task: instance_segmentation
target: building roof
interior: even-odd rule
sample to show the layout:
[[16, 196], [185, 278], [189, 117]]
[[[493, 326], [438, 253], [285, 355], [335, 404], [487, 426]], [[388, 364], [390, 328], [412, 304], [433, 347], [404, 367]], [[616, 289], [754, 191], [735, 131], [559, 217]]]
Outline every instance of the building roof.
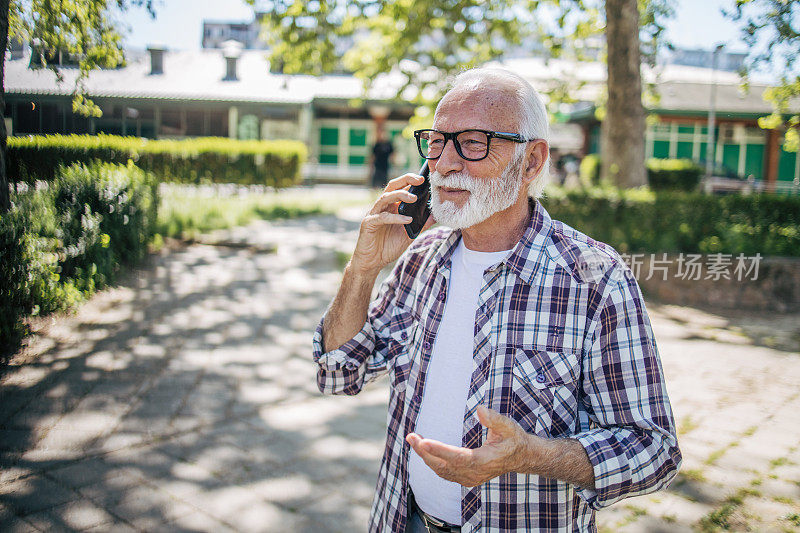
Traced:
[[[243, 50], [237, 66], [238, 80], [224, 81], [226, 70], [225, 60], [220, 50], [206, 49], [189, 51], [165, 51], [163, 58], [163, 74], [150, 75], [150, 56], [146, 53], [131, 53], [127, 64], [124, 68], [92, 71], [86, 83], [88, 94], [93, 97], [141, 98], [167, 100], [193, 100], [287, 104], [306, 104], [318, 99], [346, 100], [365, 97], [361, 81], [353, 76], [343, 75], [309, 76], [270, 73], [265, 51]], [[566, 60], [535, 57], [511, 59], [494, 64], [516, 71], [543, 92], [558, 85], [565, 87], [576, 100], [594, 103], [604, 88], [607, 68], [600, 62], [578, 63]], [[657, 84], [660, 101], [653, 107], [660, 111], [706, 111], [710, 106], [712, 69], [668, 64], [655, 69], [643, 68], [643, 78], [648, 82]], [[6, 94], [71, 95], [78, 69], [60, 68], [65, 80], [59, 84], [51, 70], [28, 68], [29, 53], [21, 58], [6, 60]], [[761, 98], [767, 85], [753, 83], [747, 95], [741, 90], [738, 74], [716, 70], [713, 74], [717, 87], [716, 108], [719, 112], [763, 114], [771, 111], [771, 106]], [[373, 100], [392, 100], [403, 76], [386, 75], [375, 83], [366, 98]]]
[[[762, 114], [772, 112], [771, 104], [763, 100], [763, 93], [770, 86], [762, 82], [751, 83], [749, 93], [741, 90], [741, 79], [737, 73], [693, 66], [666, 64], [651, 68], [643, 65], [642, 76], [645, 82], [655, 84], [660, 100], [650, 107], [659, 111], [706, 111], [710, 108], [711, 86], [716, 83], [716, 108], [718, 112]], [[579, 101], [594, 102], [603, 91], [607, 75], [605, 65], [599, 62], [578, 63], [559, 59], [546, 59], [537, 57], [508, 60], [496, 64], [514, 71], [526, 78], [538, 89], [546, 91], [559, 84], [576, 87], [571, 95]]]
[[[93, 97], [144, 98], [170, 100], [202, 100], [288, 104], [306, 104], [317, 98], [351, 99], [364, 97], [362, 82], [353, 76], [330, 75], [322, 76], [271, 74], [265, 52], [257, 50], [243, 50], [237, 64], [237, 81], [224, 81], [226, 66], [225, 59], [219, 50], [208, 50], [164, 52], [162, 74], [150, 75], [150, 56], [146, 54], [130, 54], [126, 67], [91, 71], [86, 83], [87, 93]], [[57, 83], [54, 73], [46, 69], [28, 69], [29, 58], [27, 54], [21, 58], [6, 61], [6, 94], [71, 95], [78, 72], [75, 68], [61, 68], [63, 83]], [[379, 99], [393, 96], [386, 84], [382, 84], [383, 90], [372, 91], [369, 97]]]

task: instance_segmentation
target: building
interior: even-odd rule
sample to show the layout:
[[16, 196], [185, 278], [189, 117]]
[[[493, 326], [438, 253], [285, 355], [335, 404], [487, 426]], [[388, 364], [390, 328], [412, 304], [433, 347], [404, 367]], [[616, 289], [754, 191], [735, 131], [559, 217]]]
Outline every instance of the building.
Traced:
[[[753, 82], [748, 92], [742, 89], [739, 75], [734, 71], [687, 65], [702, 55], [698, 53], [688, 53], [686, 58], [654, 68], [642, 67], [643, 80], [654, 87], [656, 93], [645, 98], [651, 102], [647, 107], [646, 158], [688, 158], [700, 163], [705, 162], [708, 133], [708, 119], [713, 93], [716, 118], [713, 153], [715, 165], [744, 178], [751, 177], [779, 189], [800, 184], [800, 158], [797, 153], [783, 150], [783, 134], [777, 130], [763, 130], [758, 125], [758, 118], [769, 115], [773, 107], [762, 98], [767, 85]], [[521, 74], [540, 90], [574, 87], [569, 93], [580, 102], [566, 107], [558, 114], [564, 121], [581, 126], [583, 140], [580, 155], [600, 152], [600, 122], [596, 117], [595, 103], [605, 84], [606, 70], [601, 63], [577, 63], [539, 58], [521, 58], [498, 63]], [[741, 54], [728, 54], [726, 60], [732, 69], [742, 62]]]
[[222, 48], [223, 43], [227, 41], [234, 40], [240, 42], [245, 49], [267, 49], [267, 44], [261, 37], [261, 26], [260, 22], [264, 14], [257, 13], [252, 21], [219, 21], [203, 20], [202, 39], [201, 44], [203, 49], [215, 49]]
[[51, 70], [30, 68], [30, 53], [6, 61], [6, 122], [9, 135], [72, 133], [131, 135], [149, 138], [178, 138], [198, 136], [218, 136], [246, 139], [298, 139], [308, 144], [310, 157], [304, 171], [307, 178], [315, 180], [366, 182], [369, 174], [369, 160], [377, 129], [381, 128], [394, 140], [395, 150], [392, 163], [396, 172], [419, 169], [420, 161], [414, 141], [401, 135], [415, 109], [411, 105], [390, 99], [394, 94], [393, 86], [388, 78], [380, 84], [382, 88], [365, 95], [361, 81], [351, 76], [332, 75], [319, 77], [271, 73], [264, 51], [246, 50], [229, 41], [222, 50], [213, 49], [173, 52], [154, 46], [147, 53], [129, 54], [128, 63], [124, 68], [92, 71], [86, 84], [88, 93], [104, 114], [98, 118], [87, 118], [72, 113], [71, 97], [77, 70], [63, 68], [64, 83], [58, 84]]
[[[64, 82], [58, 85], [52, 71], [30, 68], [30, 51], [6, 61], [6, 129], [13, 135], [60, 133], [103, 133], [158, 138], [174, 138], [210, 135], [249, 139], [291, 138], [304, 141], [309, 146], [309, 160], [304, 172], [308, 179], [367, 183], [371, 150], [378, 128], [384, 129], [394, 141], [393, 173], [419, 169], [420, 160], [413, 140], [402, 135], [414, 110], [410, 104], [394, 99], [400, 81], [388, 74], [377, 81], [367, 95], [359, 79], [347, 74], [316, 77], [271, 72], [264, 50], [248, 50], [238, 43], [226, 40], [217, 47], [194, 51], [169, 51], [153, 45], [146, 53], [130, 54], [126, 67], [92, 72], [86, 84], [90, 96], [104, 112], [101, 118], [86, 118], [71, 113], [71, 95], [77, 70], [63, 67]], [[770, 113], [772, 107], [761, 98], [765, 86], [752, 83], [750, 93], [743, 93], [736, 73], [671, 63], [657, 69], [643, 69], [644, 80], [656, 87], [657, 97], [650, 106], [646, 145], [647, 157], [705, 159], [708, 115], [712, 87], [716, 88], [716, 125], [714, 159], [736, 174], [776, 183], [800, 183], [800, 157], [782, 149], [781, 132], [759, 129], [757, 119]], [[580, 63], [536, 57], [508, 59], [499, 64], [528, 78], [541, 92], [566, 92], [579, 103], [556, 109], [551, 145], [561, 153], [583, 155], [599, 151], [599, 125], [593, 104], [604, 87], [606, 71], [603, 63]]]

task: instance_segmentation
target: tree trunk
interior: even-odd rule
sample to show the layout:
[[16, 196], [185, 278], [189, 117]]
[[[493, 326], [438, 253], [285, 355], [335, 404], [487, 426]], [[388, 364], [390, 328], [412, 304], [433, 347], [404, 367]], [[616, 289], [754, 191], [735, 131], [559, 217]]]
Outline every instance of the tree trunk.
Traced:
[[647, 183], [645, 164], [645, 123], [641, 92], [639, 21], [637, 0], [606, 0], [606, 34], [608, 53], [607, 65], [608, 73], [607, 83], [608, 93], [607, 112], [601, 130], [601, 138], [602, 178], [621, 187], [636, 187]]
[[10, 0], [0, 0], [0, 50], [3, 54], [0, 60], [0, 111], [3, 111], [2, 121], [0, 119], [0, 214], [7, 212], [10, 207], [9, 192], [9, 185], [6, 168], [6, 155], [7, 133], [5, 125], [5, 115], [4, 80], [5, 52], [8, 46], [9, 12], [9, 8]]

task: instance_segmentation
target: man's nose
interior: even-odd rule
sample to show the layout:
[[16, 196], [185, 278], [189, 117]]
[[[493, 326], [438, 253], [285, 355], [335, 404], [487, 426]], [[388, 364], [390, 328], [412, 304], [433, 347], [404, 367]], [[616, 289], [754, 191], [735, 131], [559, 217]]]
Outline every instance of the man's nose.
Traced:
[[433, 169], [443, 175], [445, 175], [451, 172], [457, 172], [463, 170], [464, 160], [459, 155], [455, 147], [455, 140], [451, 139], [445, 145], [441, 155], [434, 162]]

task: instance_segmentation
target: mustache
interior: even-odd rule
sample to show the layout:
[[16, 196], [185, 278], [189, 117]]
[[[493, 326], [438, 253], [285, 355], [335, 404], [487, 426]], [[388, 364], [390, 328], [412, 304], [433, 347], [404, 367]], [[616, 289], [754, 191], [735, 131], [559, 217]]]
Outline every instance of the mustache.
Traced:
[[466, 172], [461, 172], [449, 174], [445, 176], [436, 171], [434, 171], [430, 174], [429, 178], [431, 185], [435, 187], [444, 187], [460, 189], [472, 191], [477, 187], [476, 179]]

